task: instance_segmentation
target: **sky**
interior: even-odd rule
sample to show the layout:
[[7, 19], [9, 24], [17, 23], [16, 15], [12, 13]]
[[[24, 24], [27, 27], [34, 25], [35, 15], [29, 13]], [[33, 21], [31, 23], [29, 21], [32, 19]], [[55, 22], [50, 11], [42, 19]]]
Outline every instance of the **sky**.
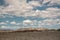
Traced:
[[9, 29], [14, 30], [16, 30], [22, 28], [42, 28], [55, 29], [60, 29], [60, 0], [0, 0], [0, 30], [11, 30]]

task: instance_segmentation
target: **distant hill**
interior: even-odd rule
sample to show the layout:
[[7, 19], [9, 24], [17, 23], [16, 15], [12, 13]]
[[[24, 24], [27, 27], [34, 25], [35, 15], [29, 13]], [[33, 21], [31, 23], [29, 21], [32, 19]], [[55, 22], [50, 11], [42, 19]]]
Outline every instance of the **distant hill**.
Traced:
[[0, 30], [0, 32], [13, 32], [15, 30]]
[[49, 29], [43, 28], [22, 28], [15, 31], [42, 31], [47, 30]]
[[0, 32], [28, 32], [39, 31], [60, 31], [60, 29], [54, 30], [56, 29], [50, 29], [50, 30], [46, 28], [19, 28], [21, 29], [13, 30], [0, 30]]

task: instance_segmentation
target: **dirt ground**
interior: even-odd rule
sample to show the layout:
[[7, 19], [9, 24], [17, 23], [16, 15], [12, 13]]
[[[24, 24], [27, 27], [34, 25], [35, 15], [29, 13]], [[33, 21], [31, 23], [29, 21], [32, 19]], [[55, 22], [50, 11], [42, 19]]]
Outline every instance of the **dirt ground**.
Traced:
[[5, 33], [0, 32], [0, 40], [60, 40], [60, 31], [44, 31], [40, 32], [9, 32], [11, 33], [7, 32], [3, 32]]

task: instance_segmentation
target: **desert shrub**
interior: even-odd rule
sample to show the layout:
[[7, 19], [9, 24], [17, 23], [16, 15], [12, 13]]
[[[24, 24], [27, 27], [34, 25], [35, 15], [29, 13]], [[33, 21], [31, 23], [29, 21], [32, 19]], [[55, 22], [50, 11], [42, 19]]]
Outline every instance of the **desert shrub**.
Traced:
[[59, 31], [60, 31], [60, 29], [56, 30]]

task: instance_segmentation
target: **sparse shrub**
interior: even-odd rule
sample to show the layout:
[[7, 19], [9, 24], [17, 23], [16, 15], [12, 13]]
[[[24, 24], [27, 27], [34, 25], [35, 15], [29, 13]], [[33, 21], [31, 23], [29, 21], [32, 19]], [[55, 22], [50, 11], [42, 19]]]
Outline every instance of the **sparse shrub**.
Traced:
[[60, 29], [56, 30], [59, 31], [60, 31]]

